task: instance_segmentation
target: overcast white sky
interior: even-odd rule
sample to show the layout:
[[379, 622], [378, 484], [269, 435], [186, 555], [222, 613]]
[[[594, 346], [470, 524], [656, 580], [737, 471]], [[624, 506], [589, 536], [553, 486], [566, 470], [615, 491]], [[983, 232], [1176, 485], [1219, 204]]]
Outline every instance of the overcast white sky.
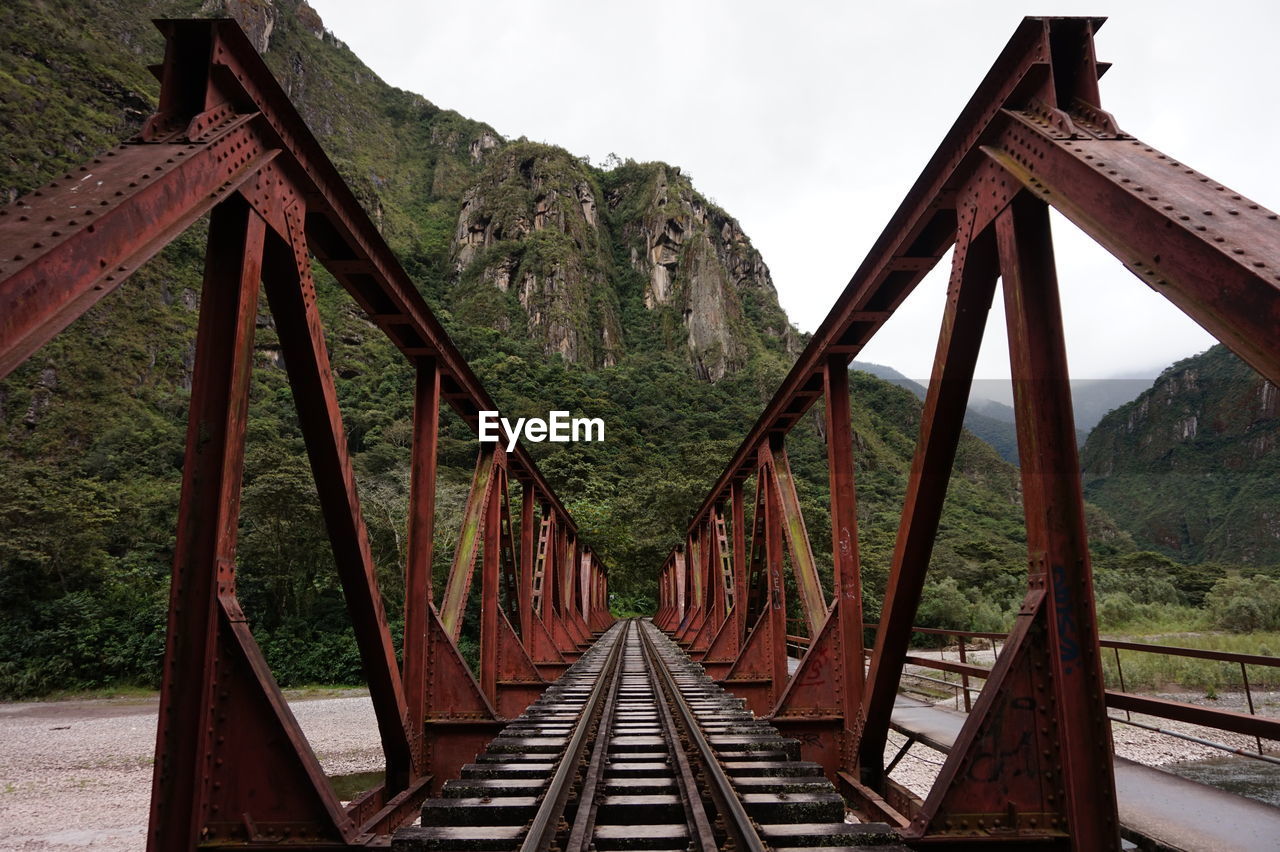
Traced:
[[[556, 143], [599, 164], [608, 154], [680, 165], [702, 191], [739, 219], [772, 271], [782, 305], [802, 331], [816, 328], [1015, 28], [1026, 13], [1110, 15], [1097, 40], [1099, 60], [1115, 63], [1102, 82], [1102, 100], [1123, 128], [1271, 209], [1280, 208], [1280, 170], [1274, 165], [1280, 121], [1276, 89], [1280, 79], [1280, 2], [994, 2], [789, 2], [745, 0], [659, 4], [594, 0], [489, 0], [482, 4], [412, 0], [310, 0], [328, 27], [385, 80], [494, 127], [503, 135]], [[1054, 220], [1072, 376], [1105, 378], [1157, 369], [1211, 345], [1212, 339], [1063, 219]], [[945, 290], [945, 263], [917, 290], [860, 356], [920, 379], [929, 376]], [[977, 372], [980, 379], [1008, 376], [1003, 314], [994, 310]]]

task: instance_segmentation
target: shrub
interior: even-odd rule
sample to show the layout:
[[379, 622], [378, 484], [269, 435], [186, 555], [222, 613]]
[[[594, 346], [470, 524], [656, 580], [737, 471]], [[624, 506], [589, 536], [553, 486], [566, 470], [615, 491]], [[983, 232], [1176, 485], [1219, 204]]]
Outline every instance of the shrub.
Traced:
[[1241, 633], [1262, 630], [1280, 630], [1280, 579], [1259, 575], [1249, 577], [1229, 577], [1218, 581], [1206, 595], [1206, 607], [1215, 626], [1234, 632]]

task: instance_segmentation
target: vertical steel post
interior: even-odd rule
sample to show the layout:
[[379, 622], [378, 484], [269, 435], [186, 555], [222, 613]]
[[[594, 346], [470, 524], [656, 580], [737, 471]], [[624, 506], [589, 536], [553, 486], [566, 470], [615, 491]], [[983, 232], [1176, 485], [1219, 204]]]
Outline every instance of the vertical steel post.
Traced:
[[734, 613], [736, 637], [734, 647], [737, 648], [745, 634], [747, 623], [747, 592], [748, 570], [746, 552], [746, 538], [743, 484], [735, 479], [730, 486], [732, 519], [732, 542], [733, 574], [735, 587], [734, 598]]
[[686, 574], [687, 570], [684, 545], [677, 545], [676, 551], [674, 555], [674, 572], [675, 600], [677, 617], [675, 622], [678, 626], [685, 617], [687, 605], [686, 588]]
[[549, 524], [547, 538], [544, 570], [541, 615], [542, 619], [554, 636], [558, 635], [555, 630], [557, 601], [559, 593], [558, 585], [560, 573], [559, 559], [561, 558], [562, 550], [561, 530], [553, 508], [548, 504], [543, 504], [543, 513]]
[[533, 594], [537, 541], [537, 502], [536, 487], [530, 479], [522, 482], [522, 502], [519, 559], [520, 569], [520, 628], [522, 641], [528, 644], [533, 630]]
[[1107, 717], [1071, 397], [1047, 205], [1023, 192], [998, 217], [996, 223], [1008, 329], [1032, 588], [1044, 587], [1063, 776], [1066, 790], [1066, 811], [1075, 850], [1120, 849], [1110, 727]]
[[579, 573], [577, 586], [578, 604], [578, 613], [590, 634], [590, 591], [593, 569], [593, 557], [590, 548], [583, 548], [579, 562]]
[[573, 607], [573, 591], [578, 559], [578, 549], [576, 536], [571, 533], [567, 533], [565, 539], [565, 550], [561, 567], [560, 608], [561, 617], [575, 639], [579, 638], [574, 630]]
[[420, 746], [426, 710], [426, 685], [428, 680], [427, 631], [431, 615], [434, 519], [441, 378], [437, 360], [433, 357], [422, 357], [417, 362], [406, 566], [404, 620], [403, 678], [410, 731], [415, 745], [415, 761], [421, 762]]
[[717, 527], [719, 518], [723, 515], [723, 504], [716, 504], [707, 520], [707, 532], [708, 550], [706, 561], [708, 568], [708, 583], [712, 593], [711, 616], [709, 620], [713, 623], [708, 631], [708, 639], [715, 634], [724, 620], [728, 602], [725, 587], [725, 579], [722, 572], [722, 561], [721, 544]]
[[828, 357], [824, 370], [824, 384], [832, 530], [833, 576], [837, 610], [837, 641], [844, 688], [842, 697], [845, 732], [853, 732], [860, 712], [865, 683], [862, 623], [862, 601], [857, 529], [857, 513], [847, 355]]
[[688, 622], [684, 627], [685, 633], [689, 631], [694, 621], [699, 619], [703, 616], [705, 608], [704, 581], [704, 563], [701, 544], [702, 530], [695, 527], [686, 540], [686, 552], [689, 563], [687, 570], [691, 589], [692, 604]]
[[761, 461], [758, 474], [759, 480], [764, 483], [765, 498], [764, 503], [765, 520], [764, 527], [766, 568], [768, 588], [768, 617], [771, 625], [772, 647], [768, 649], [772, 686], [770, 696], [771, 704], [781, 694], [789, 678], [787, 663], [787, 612], [784, 571], [784, 520], [780, 496], [775, 483], [772, 440], [760, 447]]
[[[1250, 715], [1256, 715], [1255, 709], [1245, 663], [1241, 660], [1239, 664], [1246, 696], [1248, 710]], [[1263, 750], [1260, 736], [1255, 735], [1255, 742], [1259, 756], [1263, 754]]]
[[162, 682], [148, 842], [150, 852], [193, 848], [198, 841], [207, 786], [207, 766], [212, 736], [207, 715], [213, 701], [219, 595], [234, 595], [234, 575], [246, 425], [265, 229], [264, 221], [238, 196], [215, 207], [210, 222], [189, 413]]
[[492, 703], [497, 704], [498, 635], [498, 622], [500, 607], [501, 507], [506, 475], [504, 451], [499, 449], [495, 451], [492, 482], [484, 508], [482, 553], [481, 558], [480, 648], [480, 683], [482, 692]]
[[588, 626], [594, 632], [599, 621], [598, 591], [599, 577], [599, 565], [593, 554], [589, 567], [586, 599]]

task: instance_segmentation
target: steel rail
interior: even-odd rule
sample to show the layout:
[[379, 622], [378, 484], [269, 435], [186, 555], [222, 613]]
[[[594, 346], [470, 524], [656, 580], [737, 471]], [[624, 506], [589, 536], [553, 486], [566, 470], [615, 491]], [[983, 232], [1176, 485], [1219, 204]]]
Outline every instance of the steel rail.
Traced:
[[697, 836], [700, 852], [717, 852], [718, 846], [691, 766], [680, 735], [679, 727], [672, 713], [670, 703], [661, 700], [664, 692], [660, 672], [666, 670], [659, 658], [655, 660], [656, 654], [651, 652], [651, 646], [647, 641], [647, 631], [641, 626], [639, 631], [642, 638], [641, 647], [664, 731], [674, 762], [675, 775], [685, 807], [686, 817], [692, 837]]
[[[586, 775], [578, 795], [578, 806], [565, 850], [569, 852], [588, 852], [592, 846], [592, 838], [599, 805], [597, 793], [609, 750], [610, 736], [616, 716], [616, 705], [625, 666], [619, 662], [614, 677], [610, 678], [610, 684], [599, 724], [596, 729]], [[632, 621], [628, 619], [622, 629], [622, 635], [617, 641], [625, 657], [626, 644], [633, 626]]]
[[768, 852], [769, 848], [761, 838], [710, 744], [703, 733], [696, 716], [685, 700], [672, 674], [661, 658], [647, 628], [641, 625], [640, 634], [646, 656], [651, 662], [651, 668], [669, 699], [667, 706], [676, 711], [680, 723], [695, 749], [713, 798], [719, 807], [724, 826], [730, 835], [737, 852]]
[[623, 625], [586, 702], [572, 736], [564, 751], [560, 761], [520, 847], [520, 852], [541, 852], [550, 848], [556, 836], [590, 730], [595, 722], [599, 710], [603, 710], [602, 697], [620, 679], [622, 667], [620, 661], [627, 631], [631, 628], [630, 623]]

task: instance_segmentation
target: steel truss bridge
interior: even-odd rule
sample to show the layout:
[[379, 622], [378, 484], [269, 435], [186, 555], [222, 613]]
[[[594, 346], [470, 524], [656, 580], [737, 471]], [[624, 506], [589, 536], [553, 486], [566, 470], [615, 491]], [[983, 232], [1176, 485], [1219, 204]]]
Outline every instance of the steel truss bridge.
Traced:
[[[6, 375], [202, 216], [209, 228], [173, 573], [148, 848], [438, 849], [776, 848], [833, 845], [1118, 849], [1123, 835], [1157, 849], [1179, 845], [1159, 834], [1178, 818], [1231, 815], [1226, 834], [1279, 843], [1276, 816], [1177, 785], [1172, 791], [1113, 757], [1108, 707], [1277, 741], [1280, 720], [1111, 690], [1104, 685], [1049, 216], [1052, 206], [1274, 384], [1280, 384], [1280, 230], [1276, 214], [1125, 132], [1101, 104], [1094, 18], [1028, 18], [1022, 22], [689, 524], [686, 538], [659, 569], [660, 609], [648, 623], [615, 623], [608, 611], [607, 573], [525, 450], [482, 443], [448, 582], [437, 596], [431, 576], [438, 428], [443, 403], [470, 425], [493, 403], [244, 34], [231, 20], [160, 21], [166, 40], [159, 108], [136, 137], [0, 210], [0, 377]], [[236, 540], [258, 293], [274, 320], [385, 752], [385, 782], [348, 804], [339, 801], [275, 682], [236, 598]], [[992, 668], [940, 661], [934, 667], [986, 681], [966, 715], [939, 717], [899, 697], [913, 625], [959, 439], [974, 366], [999, 279], [1008, 323], [1028, 549], [1026, 598]], [[312, 258], [330, 272], [416, 370], [403, 661], [398, 661], [373, 566], [316, 302]], [[948, 250], [953, 250], [946, 306], [879, 625], [863, 625], [848, 364]], [[832, 589], [822, 587], [786, 455], [786, 435], [819, 399], [824, 403], [834, 564]], [[891, 727], [948, 753], [933, 788], [923, 800], [889, 777], [885, 749]], [[481, 603], [479, 671], [470, 669], [455, 644], [478, 562]], [[788, 573], [804, 616], [798, 633], [788, 635]], [[838, 829], [846, 802], [865, 828]], [[619, 766], [648, 763], [666, 768], [627, 776]], [[509, 494], [523, 491], [517, 518]]]

